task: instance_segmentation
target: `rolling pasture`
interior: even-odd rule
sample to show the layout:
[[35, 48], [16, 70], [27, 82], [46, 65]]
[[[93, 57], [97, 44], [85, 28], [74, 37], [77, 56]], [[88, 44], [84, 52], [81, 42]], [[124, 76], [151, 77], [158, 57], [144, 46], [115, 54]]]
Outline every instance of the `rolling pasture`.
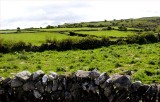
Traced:
[[76, 39], [81, 37], [73, 36], [69, 36], [65, 34], [61, 34], [56, 32], [37, 32], [35, 33], [17, 33], [13, 34], [15, 33], [7, 34], [0, 34], [0, 38], [5, 40], [6, 41], [15, 42], [22, 41], [28, 43], [30, 43], [34, 45], [39, 45], [43, 43], [48, 39], [65, 40], [63, 39], [71, 38]]
[[33, 72], [40, 69], [46, 72], [53, 71], [55, 71], [59, 73], [64, 74], [70, 73], [80, 69], [85, 70], [91, 70], [95, 68], [96, 68], [101, 72], [107, 72], [111, 75], [117, 73], [126, 74], [128, 70], [133, 72], [132, 79], [133, 80], [140, 80], [145, 83], [150, 83], [154, 80], [156, 80], [156, 82], [160, 83], [160, 51], [160, 43], [154, 43], [156, 44], [137, 45], [139, 44], [123, 45], [113, 45], [108, 47], [104, 47], [92, 50], [76, 50], [62, 51], [60, 52], [56, 51], [34, 52], [23, 52], [17, 53], [19, 52], [4, 54], [0, 54], [0, 75], [5, 77], [10, 75], [14, 75], [14, 74], [23, 70], [28, 70], [32, 72]]
[[[144, 83], [151, 83], [155, 80], [159, 85], [160, 81], [160, 44], [158, 34], [160, 31], [159, 26], [160, 18], [156, 18], [152, 18], [136, 19], [117, 20], [109, 21], [89, 22], [85, 22], [72, 24], [66, 24], [51, 28], [37, 28], [21, 29], [20, 33], [15, 30], [0, 30], [0, 47], [6, 52], [5, 48], [17, 48], [17, 49], [12, 51], [14, 52], [0, 53], [0, 76], [6, 77], [9, 76], [13, 76], [14, 74], [23, 70], [28, 70], [32, 72], [39, 70], [45, 71], [46, 73], [50, 71], [54, 71], [61, 74], [69, 74], [78, 70], [90, 70], [97, 69], [101, 72], [108, 72], [108, 74], [112, 75], [117, 73], [122, 74], [132, 74], [131, 77], [133, 81], [138, 80], [142, 81]], [[27, 43], [31, 43], [33, 45], [40, 46], [46, 43], [47, 40], [62, 41], [61, 43], [56, 43], [58, 47], [56, 48], [61, 48], [70, 47], [73, 43], [71, 40], [63, 40], [68, 38], [73, 39], [74, 45], [83, 45], [82, 48], [86, 46], [89, 48], [92, 45], [98, 45], [98, 47], [86, 50], [71, 49], [63, 50], [52, 50], [46, 51], [46, 50], [35, 52], [39, 50], [28, 50], [28, 52], [23, 49], [18, 51], [17, 45], [14, 43], [17, 42], [22, 41], [27, 44]], [[120, 30], [119, 27], [123, 27], [127, 27], [127, 30]], [[108, 38], [116, 45], [108, 43]], [[111, 25], [112, 30], [107, 30], [105, 29]], [[16, 43], [23, 48], [23, 43]], [[122, 41], [127, 41], [127, 37], [130, 38], [128, 43]], [[83, 38], [88, 37], [86, 36], [91, 36], [84, 40]], [[136, 35], [133, 35], [137, 33], [135, 32], [140, 32]], [[11, 44], [15, 46], [7, 46]], [[94, 39], [87, 39], [91, 37]], [[151, 30], [151, 33], [147, 32]], [[103, 39], [103, 37], [107, 38], [107, 39]], [[79, 41], [80, 38], [83, 41]], [[100, 40], [102, 40], [100, 44], [99, 43]], [[116, 43], [119, 40], [120, 43]], [[81, 44], [77, 44], [78, 41]], [[122, 38], [124, 39], [117, 39]]]
[[126, 36], [130, 35], [134, 34], [134, 32], [128, 31], [121, 31], [113, 30], [109, 30], [107, 31], [78, 31], [75, 33], [83, 34], [92, 35], [99, 36], [112, 37], [128, 37]]

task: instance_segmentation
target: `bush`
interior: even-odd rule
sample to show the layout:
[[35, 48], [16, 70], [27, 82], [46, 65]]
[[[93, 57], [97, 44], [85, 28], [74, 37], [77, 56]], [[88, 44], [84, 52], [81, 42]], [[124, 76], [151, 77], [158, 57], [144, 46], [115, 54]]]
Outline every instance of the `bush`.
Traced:
[[146, 32], [141, 36], [145, 36], [144, 37], [147, 41], [149, 43], [153, 43], [158, 42], [158, 37], [153, 33], [155, 32]]
[[123, 26], [119, 26], [118, 29], [120, 31], [127, 31], [127, 27], [126, 27], [122, 25]]

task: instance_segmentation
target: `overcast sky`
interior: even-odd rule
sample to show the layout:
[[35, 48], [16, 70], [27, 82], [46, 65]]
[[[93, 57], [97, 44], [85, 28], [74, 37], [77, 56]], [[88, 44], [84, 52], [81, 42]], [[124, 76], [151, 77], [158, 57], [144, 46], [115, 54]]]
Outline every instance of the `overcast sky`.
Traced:
[[57, 25], [67, 23], [72, 23], [90, 21], [101, 21], [105, 19], [110, 20], [116, 19], [135, 18], [153, 16], [160, 16], [160, 0], [0, 0], [0, 29], [15, 29], [18, 27], [22, 28], [37, 27], [44, 27], [48, 25]]

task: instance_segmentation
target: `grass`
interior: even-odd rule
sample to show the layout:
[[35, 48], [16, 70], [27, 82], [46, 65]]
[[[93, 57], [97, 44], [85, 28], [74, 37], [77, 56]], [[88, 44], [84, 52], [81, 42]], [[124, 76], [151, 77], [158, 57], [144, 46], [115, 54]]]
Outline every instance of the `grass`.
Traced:
[[32, 72], [33, 72], [40, 69], [46, 72], [46, 73], [50, 71], [54, 71], [62, 74], [70, 72], [73, 72], [79, 69], [86, 70], [90, 70], [96, 68], [101, 72], [107, 72], [111, 75], [115, 74], [116, 73], [125, 74], [125, 72], [129, 70], [135, 72], [132, 76], [132, 80], [140, 80], [145, 83], [150, 83], [154, 80], [156, 80], [159, 84], [160, 82], [160, 73], [160, 60], [160, 43], [156, 43], [154, 44], [139, 45], [137, 44], [127, 45], [123, 45], [117, 46], [115, 45], [107, 47], [104, 47], [92, 50], [72, 50], [59, 52], [57, 51], [33, 52], [26, 52], [24, 51], [20, 53], [17, 52], [13, 53], [4, 54], [0, 54], [0, 76], [4, 76], [5, 77], [15, 75], [13, 74], [24, 70], [28, 70]]
[[78, 31], [75, 33], [83, 34], [94, 35], [99, 36], [101, 36], [112, 37], [110, 36], [115, 37], [128, 37], [126, 36], [134, 34], [134, 32], [128, 31], [121, 31], [113, 30], [110, 30], [106, 31]]
[[[48, 39], [52, 39], [63, 40], [69, 37], [68, 35], [67, 37], [67, 35], [54, 32], [55, 33], [45, 32], [39, 32], [35, 33], [23, 33], [9, 34], [0, 34], [0, 38], [4, 39], [5, 41], [9, 41], [14, 42], [23, 41], [27, 43], [32, 43], [34, 45], [39, 45], [45, 42], [47, 38]], [[74, 39], [80, 38], [81, 37], [70, 37]]]
[[86, 27], [82, 27], [80, 28], [59, 28], [45, 29], [37, 29], [40, 31], [70, 31], [83, 30], [98, 30], [100, 28], [90, 28]]

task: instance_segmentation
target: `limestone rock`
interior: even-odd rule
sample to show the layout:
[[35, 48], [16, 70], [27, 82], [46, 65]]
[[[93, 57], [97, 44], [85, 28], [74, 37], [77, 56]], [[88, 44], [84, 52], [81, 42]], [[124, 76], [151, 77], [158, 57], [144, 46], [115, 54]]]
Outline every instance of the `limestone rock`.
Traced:
[[13, 88], [20, 87], [23, 83], [16, 78], [12, 80], [11, 83], [11, 87]]
[[90, 74], [90, 71], [88, 71], [78, 70], [76, 73], [76, 77], [81, 78], [88, 78]]
[[41, 94], [36, 90], [33, 91], [35, 98], [39, 99], [41, 96]]
[[45, 75], [42, 77], [42, 81], [43, 85], [46, 85], [48, 80], [48, 76], [46, 75]]
[[52, 89], [52, 83], [48, 83], [46, 89], [45, 87], [45, 91], [46, 91], [50, 93], [51, 93]]
[[35, 80], [44, 75], [44, 72], [41, 70], [39, 70], [33, 73], [33, 80]]
[[142, 82], [140, 81], [135, 81], [133, 84], [132, 82], [131, 89], [134, 93], [135, 90], [136, 92], [137, 90], [142, 84]]
[[29, 71], [23, 71], [18, 73], [17, 72], [16, 76], [19, 80], [24, 81], [28, 80], [30, 78], [31, 74]]
[[50, 72], [48, 76], [48, 80], [51, 81], [52, 81], [58, 78], [58, 74], [54, 72]]
[[106, 97], [110, 96], [111, 92], [112, 94], [113, 86], [110, 85], [110, 86], [104, 88], [104, 94]]
[[58, 87], [58, 80], [53, 80], [52, 91], [56, 91]]
[[35, 84], [35, 88], [41, 93], [44, 93], [44, 88], [41, 81], [39, 81]]
[[11, 78], [9, 77], [2, 80], [2, 85], [9, 84], [11, 82]]
[[129, 77], [130, 76], [124, 76], [126, 75], [119, 77], [117, 77], [114, 81], [113, 79], [113, 83], [117, 89], [121, 90], [124, 89], [128, 90], [128, 89], [131, 85], [131, 81]]
[[106, 73], [102, 73], [99, 77], [95, 79], [95, 84], [98, 85], [102, 84], [103, 83], [108, 79], [110, 78], [108, 74]]
[[34, 90], [35, 86], [34, 86], [33, 82], [28, 82], [23, 85], [23, 90], [26, 91]]
[[69, 92], [65, 92], [65, 98], [66, 102], [72, 102], [72, 96]]
[[89, 77], [94, 79], [95, 78], [99, 77], [100, 76], [100, 72], [96, 69], [95, 69], [89, 73]]
[[4, 94], [5, 92], [5, 90], [4, 89], [0, 89], [0, 95]]

